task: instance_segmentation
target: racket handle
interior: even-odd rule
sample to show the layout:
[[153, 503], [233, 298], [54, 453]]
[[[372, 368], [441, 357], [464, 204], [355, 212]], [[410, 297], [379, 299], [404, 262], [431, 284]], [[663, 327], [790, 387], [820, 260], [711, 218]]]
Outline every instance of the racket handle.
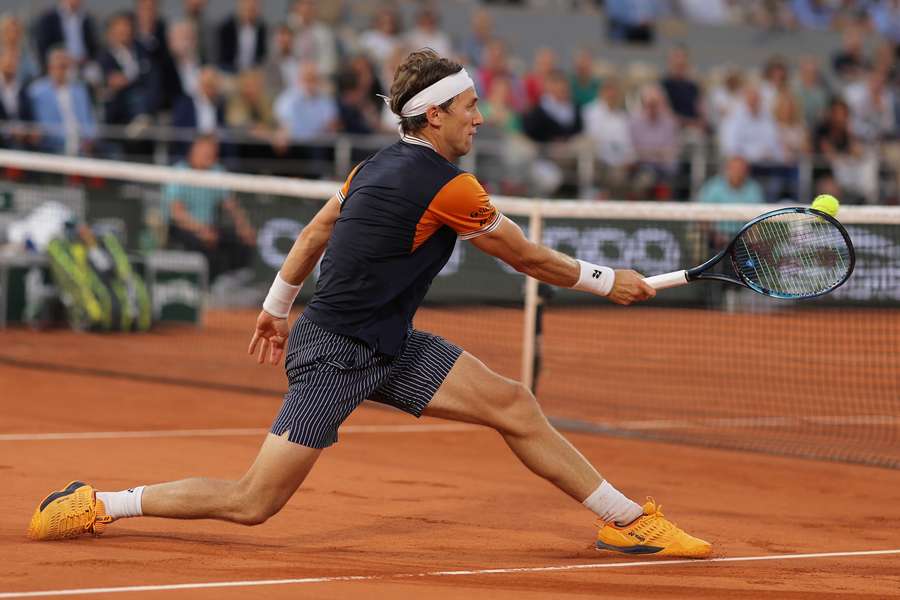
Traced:
[[687, 275], [687, 271], [683, 270], [652, 276], [644, 279], [644, 281], [657, 290], [680, 286], [688, 283]]

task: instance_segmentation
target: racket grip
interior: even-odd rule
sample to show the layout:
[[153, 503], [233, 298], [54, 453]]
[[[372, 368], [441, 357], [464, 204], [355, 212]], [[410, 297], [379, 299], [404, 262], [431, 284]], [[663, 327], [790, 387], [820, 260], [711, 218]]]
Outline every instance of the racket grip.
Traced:
[[657, 290], [680, 286], [688, 283], [687, 275], [687, 271], [683, 270], [652, 276], [644, 279], [644, 281]]

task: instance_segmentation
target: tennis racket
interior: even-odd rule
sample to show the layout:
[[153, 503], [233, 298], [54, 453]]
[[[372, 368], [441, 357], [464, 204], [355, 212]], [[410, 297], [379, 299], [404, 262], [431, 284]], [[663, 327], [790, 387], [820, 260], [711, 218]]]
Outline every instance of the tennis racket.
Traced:
[[[810, 298], [829, 293], [844, 283], [852, 273], [855, 263], [855, 253], [849, 234], [838, 221], [826, 213], [811, 208], [794, 207], [779, 209], [763, 214], [744, 225], [725, 249], [704, 263], [691, 269], [672, 272], [649, 277], [644, 280], [657, 290], [679, 286], [698, 280], [718, 280], [737, 284], [768, 296], [787, 299]], [[713, 268], [728, 257], [733, 274], [712, 272]]]

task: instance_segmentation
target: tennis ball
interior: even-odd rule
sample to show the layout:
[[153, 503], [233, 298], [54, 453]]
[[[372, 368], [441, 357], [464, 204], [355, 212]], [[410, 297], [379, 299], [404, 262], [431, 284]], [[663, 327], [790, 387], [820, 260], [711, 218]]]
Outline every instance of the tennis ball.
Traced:
[[834, 196], [827, 194], [821, 194], [815, 198], [811, 205], [811, 208], [821, 211], [833, 217], [836, 217], [840, 206], [839, 201]]

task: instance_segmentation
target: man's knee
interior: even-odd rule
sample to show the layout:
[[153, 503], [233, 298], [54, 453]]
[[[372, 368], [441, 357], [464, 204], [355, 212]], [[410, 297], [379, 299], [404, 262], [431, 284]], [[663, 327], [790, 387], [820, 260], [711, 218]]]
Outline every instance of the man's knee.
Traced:
[[240, 524], [250, 526], [260, 525], [279, 512], [285, 502], [279, 495], [260, 490], [256, 490], [251, 486], [238, 482], [233, 501], [233, 520]]
[[490, 401], [495, 429], [506, 435], [528, 435], [541, 427], [546, 420], [533, 394], [524, 384], [517, 382], [510, 382], [505, 389]]

